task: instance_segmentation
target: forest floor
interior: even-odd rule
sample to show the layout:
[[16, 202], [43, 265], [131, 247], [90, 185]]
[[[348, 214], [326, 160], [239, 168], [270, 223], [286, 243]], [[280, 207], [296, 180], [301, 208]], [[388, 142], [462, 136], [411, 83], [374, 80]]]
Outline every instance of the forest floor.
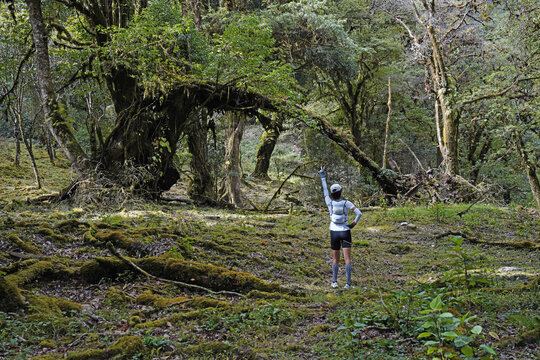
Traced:
[[[0, 152], [0, 291], [0, 306], [18, 305], [19, 309], [0, 311], [0, 359], [415, 359], [450, 358], [537, 359], [540, 355], [540, 282], [540, 217], [538, 211], [517, 206], [503, 208], [481, 204], [414, 206], [365, 210], [358, 226], [353, 229], [353, 289], [343, 289], [345, 275], [342, 267], [337, 290], [329, 287], [331, 276], [328, 225], [322, 195], [319, 206], [292, 207], [292, 211], [279, 214], [206, 208], [184, 202], [181, 187], [166, 195], [175, 200], [157, 203], [127, 203], [112, 210], [93, 205], [48, 204], [32, 205], [25, 199], [57, 191], [70, 182], [72, 175], [65, 162], [47, 166], [46, 154], [38, 152], [39, 164], [45, 179], [45, 190], [36, 190], [27, 158], [19, 169], [12, 165], [11, 148], [5, 146]], [[248, 182], [244, 191], [262, 204], [270, 198], [280, 182]], [[285, 206], [286, 201], [279, 199], [275, 205]]]

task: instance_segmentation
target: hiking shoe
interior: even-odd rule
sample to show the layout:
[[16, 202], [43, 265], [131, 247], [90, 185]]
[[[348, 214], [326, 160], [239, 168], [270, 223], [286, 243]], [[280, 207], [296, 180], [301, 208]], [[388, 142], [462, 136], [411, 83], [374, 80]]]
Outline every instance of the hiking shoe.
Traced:
[[352, 285], [347, 283], [344, 287], [344, 289], [351, 289], [354, 287]]
[[334, 282], [331, 283], [331, 287], [333, 288], [337, 288], [338, 287], [338, 283], [334, 281]]

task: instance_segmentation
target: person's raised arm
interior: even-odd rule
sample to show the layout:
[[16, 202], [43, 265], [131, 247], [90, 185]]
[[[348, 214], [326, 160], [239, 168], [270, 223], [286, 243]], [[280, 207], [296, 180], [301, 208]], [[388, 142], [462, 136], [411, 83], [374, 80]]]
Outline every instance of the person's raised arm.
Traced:
[[327, 205], [330, 212], [331, 212], [331, 200], [329, 194], [327, 185], [326, 181], [325, 168], [323, 165], [319, 171], [319, 172], [321, 179], [323, 189], [323, 193], [325, 198], [325, 201]]

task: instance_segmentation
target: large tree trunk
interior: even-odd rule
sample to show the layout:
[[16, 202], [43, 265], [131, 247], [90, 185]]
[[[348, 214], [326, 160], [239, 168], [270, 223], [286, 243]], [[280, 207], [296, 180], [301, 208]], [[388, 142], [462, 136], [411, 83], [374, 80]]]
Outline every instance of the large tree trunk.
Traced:
[[398, 194], [401, 186], [393, 179], [389, 177], [389, 171], [381, 168], [361, 150], [358, 148], [352, 140], [344, 136], [335, 128], [322, 118], [317, 118], [320, 127], [320, 131], [340, 146], [361, 165], [371, 172], [373, 178], [380, 186], [386, 194], [394, 196]]
[[246, 118], [245, 114], [237, 112], [230, 112], [228, 115], [228, 120], [227, 139], [225, 153], [226, 190], [226, 194], [228, 195], [229, 203], [238, 208], [242, 208], [244, 204], [240, 188], [241, 180], [240, 149], [240, 145], [244, 130]]
[[269, 128], [264, 130], [261, 136], [257, 150], [257, 155], [255, 167], [254, 171], [251, 173], [252, 177], [264, 180], [271, 180], [268, 174], [270, 163], [271, 157], [277, 142], [279, 138], [280, 132], [278, 128]]
[[215, 182], [209, 167], [207, 134], [208, 130], [205, 117], [192, 122], [187, 130], [188, 134], [188, 148], [192, 156], [190, 165], [192, 177], [188, 187], [188, 194], [191, 199], [202, 202], [208, 203], [212, 203], [216, 201]]
[[268, 173], [271, 157], [281, 132], [283, 129], [283, 117], [279, 116], [275, 119], [258, 114], [257, 113], [258, 118], [264, 129], [263, 133], [261, 136], [257, 150], [257, 156], [255, 168], [252, 174], [253, 177], [265, 180], [270, 180]]
[[81, 147], [75, 138], [65, 113], [65, 107], [57, 101], [56, 95], [51, 74], [47, 38], [45, 31], [45, 26], [43, 20], [40, 0], [25, 0], [28, 7], [30, 21], [33, 33], [33, 37], [36, 53], [35, 58], [36, 70], [41, 96], [44, 102], [43, 106], [46, 126], [62, 149], [69, 160], [79, 174], [82, 174], [89, 166], [86, 155]]
[[458, 106], [451, 99], [455, 98], [456, 90], [452, 80], [449, 78], [442, 53], [433, 27], [429, 25], [427, 31], [431, 44], [432, 56], [429, 62], [429, 67], [432, 80], [433, 88], [438, 106], [441, 110], [440, 115], [442, 118], [442, 130], [440, 146], [442, 146], [441, 151], [443, 158], [443, 162], [446, 174], [450, 176], [459, 175], [458, 150], [459, 116]]

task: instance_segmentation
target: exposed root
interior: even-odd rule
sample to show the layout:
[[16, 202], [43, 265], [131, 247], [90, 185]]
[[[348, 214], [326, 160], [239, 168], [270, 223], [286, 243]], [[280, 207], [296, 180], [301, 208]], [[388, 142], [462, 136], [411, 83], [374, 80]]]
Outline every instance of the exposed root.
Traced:
[[531, 241], [507, 241], [509, 242], [501, 241], [490, 241], [473, 237], [462, 232], [456, 231], [449, 231], [438, 235], [434, 237], [435, 240], [444, 238], [448, 236], [459, 236], [471, 243], [478, 244], [498, 246], [505, 247], [510, 247], [523, 249], [524, 248], [529, 248], [535, 250], [540, 249], [540, 244], [535, 243]]

